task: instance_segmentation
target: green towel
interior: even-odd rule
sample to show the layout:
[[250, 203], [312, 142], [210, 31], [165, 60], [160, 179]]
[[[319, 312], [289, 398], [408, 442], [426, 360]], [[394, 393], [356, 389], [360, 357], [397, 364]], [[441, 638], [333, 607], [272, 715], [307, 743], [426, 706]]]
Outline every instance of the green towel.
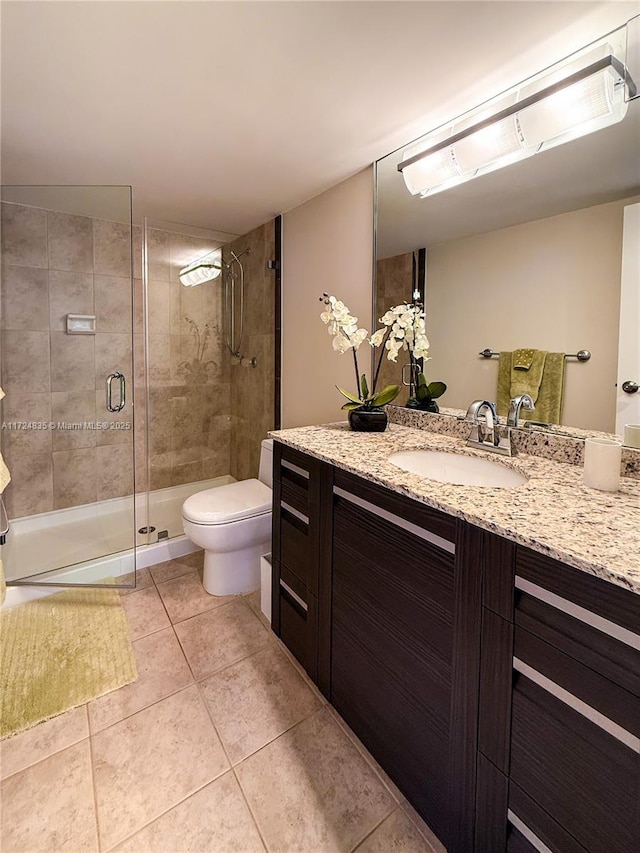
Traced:
[[511, 386], [512, 360], [512, 353], [507, 351], [501, 351], [499, 355], [498, 372], [497, 403], [497, 415], [507, 417], [511, 396], [510, 391]]
[[512, 370], [512, 352], [503, 351], [499, 355], [497, 397], [497, 414], [505, 418], [508, 413], [510, 399], [518, 394], [530, 393], [535, 403], [535, 410], [531, 412], [521, 409], [520, 418], [548, 423], [560, 424], [563, 399], [565, 358], [563, 353], [545, 353], [542, 376], [535, 394], [526, 389], [522, 390], [513, 390], [523, 385], [514, 384], [514, 374], [518, 381], [522, 377], [528, 377], [534, 369], [534, 364], [530, 371]]
[[521, 410], [521, 419], [532, 420], [552, 424], [560, 424], [562, 412], [564, 385], [565, 357], [564, 353], [547, 353], [542, 380], [533, 412]]
[[528, 370], [523, 370], [516, 366], [515, 353], [512, 353], [512, 364], [510, 390], [510, 397], [511, 399], [524, 394], [528, 394], [536, 405], [536, 403], [543, 377], [547, 352], [546, 351], [534, 350], [532, 356], [531, 365]]

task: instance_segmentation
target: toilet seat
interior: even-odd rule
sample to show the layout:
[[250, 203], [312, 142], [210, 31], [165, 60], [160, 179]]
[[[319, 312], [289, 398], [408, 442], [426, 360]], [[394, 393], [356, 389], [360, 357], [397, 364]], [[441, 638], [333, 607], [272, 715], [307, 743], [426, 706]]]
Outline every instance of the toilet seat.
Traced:
[[225, 524], [270, 513], [272, 506], [272, 490], [258, 479], [249, 479], [198, 492], [185, 500], [182, 510], [183, 518], [195, 524], [214, 526]]

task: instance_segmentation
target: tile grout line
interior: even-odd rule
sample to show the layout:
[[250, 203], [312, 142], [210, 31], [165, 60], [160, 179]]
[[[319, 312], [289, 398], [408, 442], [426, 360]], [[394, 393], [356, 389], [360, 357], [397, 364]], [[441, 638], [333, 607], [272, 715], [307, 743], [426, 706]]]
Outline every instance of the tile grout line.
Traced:
[[90, 728], [89, 719], [88, 702], [86, 707], [87, 719], [87, 725], [89, 732], [89, 738], [90, 765], [92, 784], [92, 788], [94, 807], [95, 822], [97, 846], [98, 851], [102, 851], [102, 845], [100, 831], [100, 825], [98, 805], [97, 787], [95, 773], [95, 762], [93, 738]]
[[230, 771], [233, 775], [242, 797], [246, 805], [251, 818], [265, 850], [269, 853], [269, 849], [267, 845], [255, 815], [248, 800], [227, 750], [225, 743], [214, 721], [212, 712], [200, 688], [200, 684], [196, 682], [199, 695], [211, 722], [213, 728], [220, 743], [230, 767]]
[[380, 828], [385, 821], [395, 813], [401, 807], [399, 803], [395, 803], [394, 807], [368, 832], [357, 841], [354, 846], [350, 849], [349, 853], [357, 853], [358, 848]]

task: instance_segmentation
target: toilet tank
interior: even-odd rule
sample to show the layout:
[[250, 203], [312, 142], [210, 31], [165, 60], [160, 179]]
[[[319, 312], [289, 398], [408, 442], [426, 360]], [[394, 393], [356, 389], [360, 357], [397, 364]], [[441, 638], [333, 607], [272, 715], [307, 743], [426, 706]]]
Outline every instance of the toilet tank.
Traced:
[[259, 471], [258, 479], [264, 484], [271, 488], [272, 486], [273, 460], [273, 439], [264, 439], [261, 443], [261, 449]]

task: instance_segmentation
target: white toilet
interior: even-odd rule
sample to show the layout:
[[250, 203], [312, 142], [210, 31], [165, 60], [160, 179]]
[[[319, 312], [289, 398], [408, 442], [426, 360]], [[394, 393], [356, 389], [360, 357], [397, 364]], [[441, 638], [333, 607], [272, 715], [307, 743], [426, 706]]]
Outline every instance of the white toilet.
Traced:
[[187, 537], [205, 550], [203, 583], [205, 590], [212, 595], [230, 595], [248, 592], [260, 588], [260, 556], [271, 551], [272, 490], [272, 469], [273, 439], [264, 439], [261, 446], [259, 479], [249, 479], [202, 491], [187, 498], [182, 507], [183, 528]]

